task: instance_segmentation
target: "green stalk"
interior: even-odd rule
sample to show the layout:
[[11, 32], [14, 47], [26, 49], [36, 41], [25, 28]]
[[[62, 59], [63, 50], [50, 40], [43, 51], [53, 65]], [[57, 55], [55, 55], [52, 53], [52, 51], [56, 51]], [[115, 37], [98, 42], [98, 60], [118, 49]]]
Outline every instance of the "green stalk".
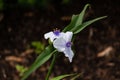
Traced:
[[45, 80], [49, 80], [49, 77], [52, 71], [52, 69], [54, 65], [56, 57], [56, 53], [54, 53], [52, 61], [50, 65], [50, 68], [49, 69]]

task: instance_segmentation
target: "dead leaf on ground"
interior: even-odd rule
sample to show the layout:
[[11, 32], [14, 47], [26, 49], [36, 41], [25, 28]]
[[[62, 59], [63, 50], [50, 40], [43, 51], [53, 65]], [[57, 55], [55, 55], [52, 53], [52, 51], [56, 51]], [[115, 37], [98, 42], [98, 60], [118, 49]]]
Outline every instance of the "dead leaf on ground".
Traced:
[[27, 49], [26, 51], [22, 52], [20, 56], [24, 57], [25, 56], [30, 54], [34, 52], [34, 49]]
[[20, 57], [12, 56], [8, 56], [4, 59], [7, 61], [18, 62], [24, 62], [26, 60]]
[[100, 57], [109, 56], [114, 50], [112, 46], [109, 46], [102, 51], [98, 53], [97, 57]]

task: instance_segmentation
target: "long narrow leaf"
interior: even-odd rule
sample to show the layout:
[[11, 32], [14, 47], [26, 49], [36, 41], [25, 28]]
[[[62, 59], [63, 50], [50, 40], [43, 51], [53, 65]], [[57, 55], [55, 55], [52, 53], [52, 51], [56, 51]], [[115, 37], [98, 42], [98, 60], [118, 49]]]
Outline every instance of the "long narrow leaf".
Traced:
[[65, 27], [63, 31], [64, 32], [71, 30], [75, 25], [76, 22], [78, 18], [78, 15], [73, 15], [71, 19], [71, 20], [70, 24]]
[[69, 80], [75, 80], [79, 77], [80, 77], [81, 74], [78, 74], [76, 75]]
[[104, 17], [99, 17], [92, 20], [90, 20], [86, 22], [85, 22], [81, 25], [77, 26], [76, 28], [72, 30], [74, 34], [77, 34], [78, 33], [86, 27], [95, 22], [102, 19], [106, 18], [108, 16], [102, 16]]
[[74, 27], [72, 28], [75, 28], [80, 25], [82, 24], [85, 13], [86, 9], [90, 6], [90, 4], [86, 4], [84, 8], [80, 14], [79, 15]]
[[23, 75], [22, 79], [20, 80], [24, 80], [34, 71], [44, 63], [51, 57], [54, 52], [56, 52], [56, 49], [55, 51], [52, 45], [48, 45], [50, 46], [46, 47], [46, 49], [38, 56], [36, 60], [31, 66]]
[[74, 74], [67, 74], [65, 75], [61, 75], [53, 78], [50, 80], [60, 80], [66, 77], [76, 75]]
[[63, 32], [68, 31], [69, 31], [76, 28], [78, 26], [82, 24], [85, 13], [86, 9], [90, 6], [90, 4], [86, 4], [84, 8], [81, 13], [77, 15], [73, 15], [71, 21], [69, 25], [65, 27], [65, 30], [64, 28]]

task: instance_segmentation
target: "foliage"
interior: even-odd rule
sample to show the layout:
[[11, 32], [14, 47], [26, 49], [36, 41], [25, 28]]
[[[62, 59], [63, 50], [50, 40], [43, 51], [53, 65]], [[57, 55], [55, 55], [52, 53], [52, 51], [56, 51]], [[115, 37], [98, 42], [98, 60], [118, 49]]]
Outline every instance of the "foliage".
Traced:
[[71, 0], [62, 0], [62, 4], [69, 4]]
[[34, 47], [35, 47], [35, 53], [39, 54], [43, 51], [45, 47], [44, 43], [38, 41], [34, 41], [30, 44]]
[[[9, 8], [13, 9], [14, 8], [20, 6], [18, 7], [29, 8], [34, 8], [32, 7], [39, 8], [44, 8], [48, 7], [48, 6], [53, 4], [54, 0], [14, 0], [8, 1], [10, 0], [3, 1], [5, 0], [0, 0], [0, 10], [3, 10]], [[72, 0], [61, 0], [59, 4], [63, 3], [61, 4], [67, 4]]]
[[0, 0], [0, 10], [3, 10], [4, 3], [3, 0]]
[[43, 64], [47, 61], [48, 61], [51, 56], [52, 56], [55, 51], [56, 53], [56, 50], [54, 49], [52, 45], [48, 45], [50, 46], [46, 47], [44, 51], [39, 55], [35, 61], [31, 66], [23, 75], [23, 76], [21, 80], [25, 80], [30, 74]]
[[28, 68], [23, 67], [25, 66], [19, 65], [17, 63], [16, 68], [19, 73], [21, 77], [23, 74], [27, 69]]
[[50, 80], [60, 80], [65, 78], [68, 77], [72, 76], [73, 77], [69, 80], [75, 80], [82, 74], [64, 74], [66, 75], [61, 75], [53, 78]]
[[[71, 21], [69, 25], [64, 28], [63, 32], [65, 32], [70, 31], [74, 33], [74, 35], [79, 33], [80, 32], [86, 27], [95, 22], [102, 19], [106, 18], [106, 16], [101, 17], [97, 18], [84, 22], [83, 21], [83, 20], [86, 10], [90, 5], [88, 4], [86, 5], [85, 6], [81, 13], [77, 15], [73, 15]], [[55, 55], [57, 51], [55, 49], [51, 43], [48, 47], [46, 47], [44, 51], [40, 54], [39, 55], [35, 61], [31, 66], [23, 75], [23, 76], [21, 80], [25, 80], [30, 74], [43, 64], [51, 58], [54, 53]], [[48, 74], [52, 73], [51, 72], [51, 68], [49, 72], [48, 70], [49, 73]], [[50, 79], [49, 78], [49, 76], [48, 77], [46, 80]], [[51, 66], [53, 66], [52, 64]], [[54, 60], [53, 61], [54, 63]], [[63, 76], [62, 77], [63, 79]]]
[[67, 74], [65, 75], [61, 75], [53, 78], [50, 80], [60, 80], [66, 77], [72, 76], [76, 74]]

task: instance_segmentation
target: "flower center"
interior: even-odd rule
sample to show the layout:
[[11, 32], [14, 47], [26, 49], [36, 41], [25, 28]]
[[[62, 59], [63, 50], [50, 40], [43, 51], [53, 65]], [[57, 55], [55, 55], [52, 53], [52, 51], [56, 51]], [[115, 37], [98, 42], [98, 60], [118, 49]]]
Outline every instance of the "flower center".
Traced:
[[66, 47], [71, 47], [72, 42], [71, 44], [71, 42], [67, 42], [66, 45]]
[[57, 36], [61, 35], [60, 34], [60, 30], [54, 30], [53, 33]]

